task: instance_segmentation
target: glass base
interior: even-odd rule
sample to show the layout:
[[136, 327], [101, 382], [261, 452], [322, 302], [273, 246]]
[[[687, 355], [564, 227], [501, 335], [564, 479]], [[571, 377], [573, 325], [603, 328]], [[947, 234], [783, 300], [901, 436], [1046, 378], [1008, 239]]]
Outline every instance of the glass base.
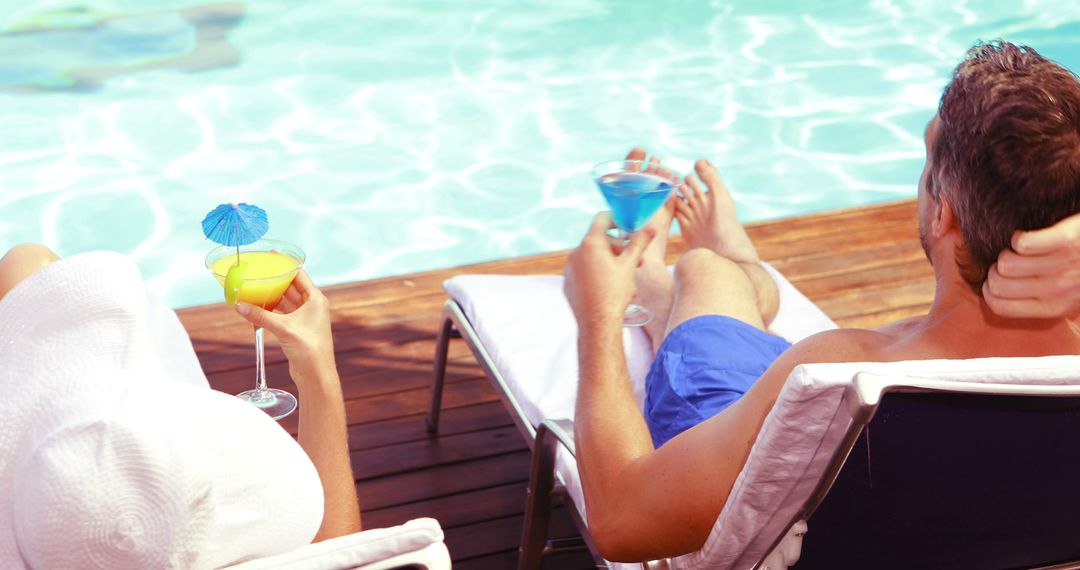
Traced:
[[236, 395], [236, 397], [248, 402], [270, 415], [273, 419], [278, 420], [287, 416], [296, 410], [298, 403], [296, 398], [290, 393], [277, 389], [268, 389], [264, 391], [254, 390], [249, 390]]
[[644, 307], [636, 304], [630, 304], [627, 308], [624, 314], [623, 323], [623, 327], [640, 327], [649, 323], [652, 319], [652, 313]]

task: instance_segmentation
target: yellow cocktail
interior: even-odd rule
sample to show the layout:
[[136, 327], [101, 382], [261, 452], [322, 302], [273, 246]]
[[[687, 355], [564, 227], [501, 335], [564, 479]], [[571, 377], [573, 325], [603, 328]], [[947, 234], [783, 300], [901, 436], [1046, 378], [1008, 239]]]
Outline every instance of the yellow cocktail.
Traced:
[[[244, 302], [271, 311], [277, 306], [305, 261], [305, 254], [301, 249], [289, 243], [273, 240], [260, 240], [251, 244], [235, 247], [221, 246], [211, 251], [206, 258], [206, 265], [224, 289], [226, 300], [229, 304]], [[255, 405], [275, 419], [279, 419], [288, 415], [297, 408], [296, 396], [282, 390], [267, 388], [266, 383], [263, 349], [263, 328], [255, 328], [256, 350], [256, 388], [236, 395]]]
[[214, 261], [210, 268], [220, 284], [225, 286], [227, 277], [234, 265], [240, 264], [240, 273], [236, 295], [236, 300], [272, 311], [280, 301], [282, 296], [289, 286], [300, 267], [301, 261], [293, 256], [276, 251], [242, 251], [238, 256], [233, 253]]

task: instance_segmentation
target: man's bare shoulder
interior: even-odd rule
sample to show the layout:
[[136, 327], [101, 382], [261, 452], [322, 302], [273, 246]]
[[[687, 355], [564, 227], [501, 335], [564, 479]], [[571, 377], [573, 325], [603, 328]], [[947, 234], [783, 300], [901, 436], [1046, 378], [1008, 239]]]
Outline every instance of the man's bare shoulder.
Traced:
[[895, 338], [903, 336], [915, 329], [924, 322], [925, 315], [920, 315], [899, 320], [885, 325], [875, 329], [876, 332], [883, 333]]
[[896, 342], [897, 337], [896, 330], [891, 328], [875, 330], [847, 328], [824, 331], [806, 338], [792, 346], [784, 355], [792, 358], [792, 365], [819, 362], [853, 362], [874, 360], [882, 354], [885, 348]]
[[886, 349], [896, 341], [896, 335], [878, 330], [854, 329], [835, 329], [818, 333], [806, 338], [795, 344], [777, 358], [762, 377], [764, 381], [761, 390], [777, 392], [784, 381], [794, 368], [800, 364], [819, 363], [870, 361], [880, 360]]
[[893, 334], [874, 330], [856, 329], [836, 329], [818, 333], [800, 341], [781, 354], [764, 373], [742, 400], [740, 406], [758, 410], [762, 415], [771, 409], [777, 395], [794, 368], [800, 364], [869, 361], [881, 360], [886, 348], [894, 343], [896, 338]]

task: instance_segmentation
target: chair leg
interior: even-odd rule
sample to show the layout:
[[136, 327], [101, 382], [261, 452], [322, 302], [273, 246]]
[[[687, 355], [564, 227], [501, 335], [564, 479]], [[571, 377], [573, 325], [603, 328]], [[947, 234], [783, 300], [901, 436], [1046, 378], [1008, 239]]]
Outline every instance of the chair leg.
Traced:
[[428, 433], [436, 433], [438, 428], [443, 388], [445, 380], [448, 354], [449, 342], [453, 334], [453, 323], [451, 318], [444, 313], [444, 317], [436, 339], [436, 346], [434, 370], [432, 385], [432, 396], [429, 411], [426, 422]]
[[551, 509], [551, 501], [554, 484], [554, 469], [556, 452], [558, 448], [558, 439], [550, 435], [546, 425], [542, 424], [537, 429], [524, 518], [523, 531], [519, 553], [519, 570], [540, 570], [547, 538]]

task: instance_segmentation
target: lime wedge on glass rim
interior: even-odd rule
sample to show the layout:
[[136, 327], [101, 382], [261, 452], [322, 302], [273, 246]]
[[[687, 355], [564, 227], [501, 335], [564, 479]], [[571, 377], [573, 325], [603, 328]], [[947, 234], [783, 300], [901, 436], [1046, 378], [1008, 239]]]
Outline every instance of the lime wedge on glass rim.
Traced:
[[244, 273], [247, 265], [247, 261], [239, 261], [231, 266], [228, 271], [224, 281], [224, 290], [226, 303], [231, 306], [236, 305], [243, 282]]

